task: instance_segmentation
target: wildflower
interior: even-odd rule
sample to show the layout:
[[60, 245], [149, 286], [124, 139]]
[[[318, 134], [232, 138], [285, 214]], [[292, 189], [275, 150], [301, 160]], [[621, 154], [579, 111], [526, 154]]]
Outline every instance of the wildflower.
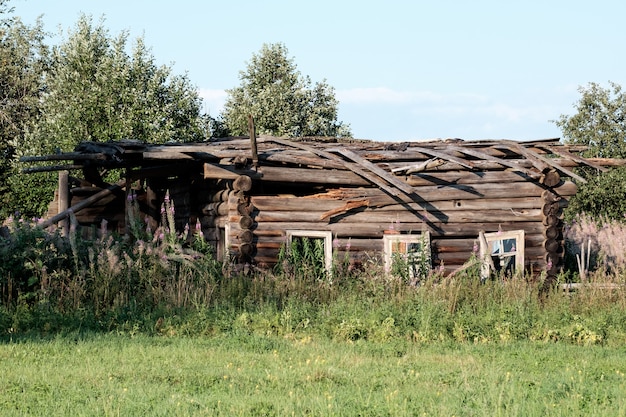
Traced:
[[548, 270], [552, 269], [553, 263], [552, 265], [552, 260], [550, 260], [552, 259], [548, 260], [547, 266], [547, 270]]
[[164, 201], [166, 204], [170, 202], [170, 199], [169, 192], [167, 192], [164, 197]]
[[351, 247], [351, 239], [350, 237], [346, 245], [346, 250], [349, 251]]
[[478, 253], [478, 248], [479, 250], [477, 242], [474, 242], [472, 251], [474, 254]]
[[340, 243], [338, 238], [335, 238], [332, 242], [333, 248], [338, 248], [340, 247]]

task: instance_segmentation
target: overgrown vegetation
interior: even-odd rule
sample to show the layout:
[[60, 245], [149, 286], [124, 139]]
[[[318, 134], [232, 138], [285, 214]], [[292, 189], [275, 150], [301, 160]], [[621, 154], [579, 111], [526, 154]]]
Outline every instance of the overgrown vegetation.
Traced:
[[[334, 259], [335, 266], [331, 275], [316, 260], [316, 239], [297, 239], [284, 265], [289, 267], [275, 272], [255, 271], [248, 275], [236, 274], [215, 260], [208, 244], [192, 230], [177, 235], [174, 231], [173, 208], [166, 198], [161, 228], [153, 231], [133, 226], [133, 239], [111, 235], [102, 230], [97, 239], [82, 239], [73, 227], [68, 237], [44, 231], [31, 222], [12, 220], [9, 233], [0, 239], [0, 268], [2, 304], [0, 311], [0, 333], [4, 338], [27, 334], [45, 334], [83, 331], [126, 332], [167, 335], [212, 335], [235, 332], [286, 337], [314, 336], [339, 341], [382, 341], [401, 340], [411, 344], [444, 341], [468, 343], [493, 343], [528, 340], [580, 344], [619, 344], [626, 341], [626, 293], [621, 286], [606, 291], [587, 288], [566, 295], [555, 289], [552, 294], [540, 294], [541, 282], [516, 279], [481, 282], [477, 270], [469, 269], [450, 278], [433, 273], [422, 278], [419, 286], [403, 275], [386, 274], [375, 260], [356, 273], [348, 268], [346, 259]], [[586, 275], [587, 280], [625, 284], [623, 267], [614, 267]]]

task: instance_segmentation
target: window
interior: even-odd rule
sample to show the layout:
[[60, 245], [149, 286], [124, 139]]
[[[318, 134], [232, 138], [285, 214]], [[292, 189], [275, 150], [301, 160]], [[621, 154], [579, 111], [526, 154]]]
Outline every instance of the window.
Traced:
[[[329, 273], [332, 271], [332, 233], [329, 231], [287, 231], [287, 240], [289, 244], [290, 256], [292, 260], [297, 259], [299, 263], [301, 260], [313, 267], [319, 267]], [[296, 251], [299, 253], [292, 253]]]
[[481, 269], [481, 279], [485, 280], [493, 273], [507, 276], [511, 276], [518, 272], [523, 272], [524, 266], [524, 230], [517, 230], [514, 231], [486, 233], [480, 232], [480, 259], [482, 260]]
[[431, 267], [430, 236], [429, 232], [425, 232], [420, 234], [404, 235], [386, 235], [383, 237], [385, 260], [385, 270], [389, 273], [397, 275], [412, 283], [416, 283], [430, 272]]

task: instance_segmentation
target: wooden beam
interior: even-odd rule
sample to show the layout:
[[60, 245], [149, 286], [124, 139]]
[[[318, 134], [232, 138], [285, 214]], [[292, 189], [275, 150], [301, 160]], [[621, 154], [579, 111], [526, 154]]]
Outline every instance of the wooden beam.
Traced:
[[466, 168], [470, 169], [474, 169], [474, 165], [469, 161], [450, 155], [447, 153], [434, 150], [422, 147], [411, 147], [411, 150], [420, 152], [429, 155], [445, 160], [456, 163]]
[[449, 148], [465, 154], [479, 158], [488, 161], [498, 163], [504, 167], [508, 167], [523, 173], [532, 178], [538, 178], [541, 174], [523, 167], [516, 163], [505, 160], [505, 159], [496, 157], [480, 151], [452, 145], [449, 145]]
[[249, 133], [251, 145], [251, 149], [253, 165], [254, 169], [258, 167], [258, 162], [259, 162], [257, 146], [256, 137], [256, 132], [254, 122], [252, 115], [248, 115], [248, 123]]
[[54, 165], [50, 166], [46, 166], [26, 168], [22, 170], [22, 173], [28, 173], [49, 172], [58, 171], [83, 169], [85, 165]]
[[520, 154], [530, 160], [533, 164], [539, 167], [544, 167], [540, 169], [543, 170], [548, 167], [552, 167], [556, 169], [566, 175], [583, 183], [587, 182], [586, 180], [572, 171], [568, 169], [561, 166], [553, 160], [544, 157], [530, 150], [523, 147], [516, 143], [512, 143], [507, 141], [502, 146]]
[[112, 194], [117, 191], [122, 190], [122, 186], [125, 184], [126, 180], [122, 180], [115, 184], [111, 185], [105, 189], [83, 200], [71, 207], [39, 224], [39, 227], [46, 228], [66, 218], [72, 214], [78, 212], [105, 197]]
[[415, 191], [414, 188], [394, 176], [388, 172], [348, 149], [342, 148], [336, 148], [330, 151], [332, 152], [336, 152], [366, 168], [370, 171], [408, 195], [412, 195]]
[[[58, 184], [58, 213], [62, 213], [69, 208], [70, 195], [69, 188], [69, 172], [64, 170], [65, 171], [59, 171]], [[69, 232], [69, 223], [67, 218], [60, 220], [61, 232], [63, 236], [68, 236]]]
[[591, 161], [591, 160], [573, 154], [567, 150], [557, 146], [546, 146], [545, 148], [551, 152], [562, 157], [566, 158], [579, 163], [593, 168], [601, 172], [607, 172], [608, 169]]

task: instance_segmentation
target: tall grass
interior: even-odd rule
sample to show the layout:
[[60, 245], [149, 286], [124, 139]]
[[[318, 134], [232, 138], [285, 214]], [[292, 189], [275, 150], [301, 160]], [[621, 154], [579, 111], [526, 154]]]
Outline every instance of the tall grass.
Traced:
[[[215, 259], [213, 251], [195, 226], [177, 234], [174, 227], [173, 207], [166, 200], [160, 228], [152, 231], [135, 221], [131, 226], [131, 237], [114, 236], [102, 228], [95, 239], [83, 239], [74, 226], [68, 237], [45, 231], [30, 222], [12, 221], [10, 236], [0, 238], [0, 335], [6, 338], [33, 333], [44, 334], [81, 330], [168, 335], [188, 335], [229, 333], [251, 335], [274, 335], [288, 338], [319, 337], [346, 342], [367, 341], [390, 343], [430, 343], [436, 341], [470, 343], [505, 343], [522, 340], [579, 344], [618, 344], [626, 342], [626, 292], [619, 286], [608, 289], [585, 287], [574, 293], [563, 293], [556, 286], [549, 295], [540, 291], [542, 282], [520, 278], [481, 282], [477, 268], [466, 270], [449, 278], [435, 271], [415, 285], [401, 276], [385, 274], [382, 266], [374, 260], [366, 261], [361, 270], [350, 269], [349, 260], [336, 258], [331, 279], [306, 267], [236, 274]], [[624, 282], [624, 270], [612, 265], [610, 273], [604, 270], [589, 275], [595, 281]]]

